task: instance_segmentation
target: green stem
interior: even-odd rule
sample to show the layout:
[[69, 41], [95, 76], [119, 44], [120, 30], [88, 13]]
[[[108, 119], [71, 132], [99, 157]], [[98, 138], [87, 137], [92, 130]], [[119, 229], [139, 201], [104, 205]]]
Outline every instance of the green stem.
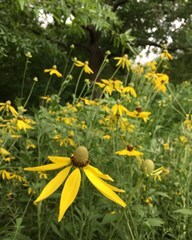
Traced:
[[131, 202], [132, 198], [133, 198], [140, 187], [142, 183], [143, 179], [143, 176], [141, 176], [138, 180], [136, 185], [129, 196], [127, 201], [127, 205], [129, 205]]
[[41, 210], [42, 202], [39, 202], [37, 208], [37, 214], [38, 228], [38, 240], [41, 240]]
[[93, 97], [95, 89], [96, 82], [99, 76], [103, 70], [106, 64], [106, 60], [108, 56], [109, 55], [106, 55], [99, 69], [95, 78], [93, 82], [93, 86], [91, 95], [91, 99], [93, 99]]
[[48, 90], [52, 77], [52, 75], [51, 75], [46, 86], [45, 91], [43, 96], [46, 96]]
[[36, 83], [35, 81], [34, 81], [31, 89], [27, 99], [24, 104], [24, 106], [23, 104], [24, 109], [27, 104], [32, 94], [34, 87]]
[[185, 115], [186, 117], [186, 113], [187, 114], [182, 106], [177, 99], [177, 98], [173, 92], [172, 92], [171, 88], [167, 85], [167, 87], [169, 91], [172, 95], [174, 98], [174, 99], [180, 107], [183, 112]]
[[116, 74], [119, 70], [121, 66], [120, 64], [117, 69], [115, 71], [110, 78], [111, 79], [113, 79]]
[[75, 95], [77, 95], [77, 91], [80, 81], [81, 77], [83, 73], [84, 70], [83, 67], [79, 75], [75, 89], [74, 96], [74, 102], [77, 96]]
[[23, 97], [24, 86], [26, 74], [28, 64], [29, 62], [27, 57], [25, 64], [25, 66], [22, 80], [21, 93], [21, 100]]
[[66, 81], [71, 74], [71, 72], [72, 72], [75, 65], [74, 62], [66, 77], [65, 79], [64, 77], [64, 81], [63, 79], [61, 86], [59, 90], [58, 95], [59, 96], [63, 93]]
[[62, 75], [65, 76], [66, 71], [70, 57], [73, 49], [71, 47], [69, 53], [69, 54], [67, 58], [66, 63], [64, 68], [63, 73]]
[[125, 88], [127, 86], [129, 75], [129, 69], [127, 72], [125, 83]]

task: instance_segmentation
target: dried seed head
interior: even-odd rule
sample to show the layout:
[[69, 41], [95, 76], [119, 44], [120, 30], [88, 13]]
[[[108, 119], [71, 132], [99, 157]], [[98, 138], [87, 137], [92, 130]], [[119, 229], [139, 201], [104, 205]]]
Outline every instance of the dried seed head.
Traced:
[[138, 106], [134, 109], [139, 113], [143, 112], [142, 111], [142, 107], [140, 106]]
[[154, 167], [154, 162], [152, 160], [148, 159], [146, 161], [145, 159], [141, 165], [141, 169], [144, 173], [148, 175], [149, 174], [150, 174], [154, 171], [155, 165]]
[[74, 152], [73, 157], [72, 155], [71, 159], [73, 163], [76, 167], [85, 167], [88, 163], [89, 162], [88, 159], [88, 152], [87, 148], [83, 146], [79, 146], [79, 148], [78, 146]]
[[129, 151], [133, 151], [134, 147], [133, 145], [129, 144], [127, 146], [127, 150]]

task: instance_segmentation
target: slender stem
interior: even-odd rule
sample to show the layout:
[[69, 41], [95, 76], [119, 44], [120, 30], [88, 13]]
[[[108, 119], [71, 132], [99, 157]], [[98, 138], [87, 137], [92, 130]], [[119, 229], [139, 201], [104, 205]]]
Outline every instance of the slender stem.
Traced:
[[23, 97], [24, 86], [26, 74], [28, 64], [29, 62], [27, 57], [25, 64], [25, 66], [22, 80], [21, 93], [21, 100]]
[[48, 90], [52, 77], [52, 75], [50, 75], [50, 77], [46, 86], [45, 91], [43, 96], [46, 96]]
[[71, 74], [71, 72], [72, 72], [75, 65], [74, 62], [66, 77], [65, 79], [64, 77], [64, 81], [63, 79], [61, 86], [59, 90], [58, 95], [59, 96], [63, 93], [66, 81]]
[[125, 82], [125, 86], [126, 88], [127, 84], [129, 76], [129, 70], [127, 70], [127, 73]]
[[77, 95], [77, 91], [80, 81], [81, 77], [83, 73], [84, 70], [83, 67], [79, 75], [76, 85], [74, 95], [74, 102], [77, 96], [75, 95]]
[[123, 217], [125, 213], [125, 209], [124, 209], [118, 219], [118, 221], [112, 231], [108, 239], [108, 240], [112, 240], [113, 238], [113, 236], [115, 232]]
[[168, 89], [171, 94], [173, 95], [174, 99], [180, 107], [181, 109], [185, 115], [187, 114], [182, 106], [177, 99], [177, 98], [173, 92], [172, 91], [170, 87], [168, 85], [167, 87]]
[[127, 205], [129, 205], [130, 204], [132, 199], [140, 187], [142, 183], [143, 179], [143, 176], [141, 176], [138, 180], [136, 185], [129, 196], [127, 201]]
[[117, 69], [115, 71], [110, 78], [111, 79], [113, 79], [116, 74], [119, 70], [121, 66], [120, 64]]
[[37, 208], [37, 214], [38, 228], [38, 240], [41, 240], [41, 210], [42, 202], [39, 202]]
[[106, 55], [99, 69], [95, 78], [93, 82], [93, 86], [91, 95], [91, 99], [93, 99], [93, 97], [95, 89], [96, 82], [99, 76], [103, 70], [106, 64], [106, 60], [108, 56], [109, 55]]
[[80, 99], [87, 85], [85, 83], [82, 89], [80, 95], [79, 93], [79, 97]]
[[153, 93], [152, 95], [152, 91], [151, 91], [147, 98], [148, 100], [145, 106], [146, 109], [149, 105], [154, 99], [157, 94], [157, 91], [153, 92]]
[[24, 109], [27, 104], [32, 94], [34, 87], [36, 83], [35, 81], [34, 81], [31, 89], [27, 99], [24, 104], [24, 106], [23, 104]]
[[69, 53], [69, 54], [67, 58], [66, 63], [64, 68], [63, 73], [62, 75], [65, 76], [66, 71], [70, 57], [73, 49], [71, 47]]

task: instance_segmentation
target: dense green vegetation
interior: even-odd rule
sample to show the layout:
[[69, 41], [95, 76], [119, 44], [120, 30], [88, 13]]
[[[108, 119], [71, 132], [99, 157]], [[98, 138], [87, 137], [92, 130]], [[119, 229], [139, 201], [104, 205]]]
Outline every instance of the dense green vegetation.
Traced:
[[[190, 239], [192, 234], [192, 180], [191, 144], [192, 140], [191, 55], [191, 1], [117, 1], [90, 1], [69, 0], [49, 1], [22, 0], [14, 1], [0, 1], [0, 61], [1, 65], [0, 82], [0, 240], [51, 240], [55, 239], [88, 240], [104, 239], [119, 240], [183, 240]], [[148, 46], [149, 52], [155, 54], [154, 60], [143, 63], [138, 61], [139, 53]], [[172, 28], [176, 20], [182, 25], [177, 28]], [[44, 20], [48, 15], [51, 19], [50, 23]], [[45, 17], [41, 23], [40, 13]]]

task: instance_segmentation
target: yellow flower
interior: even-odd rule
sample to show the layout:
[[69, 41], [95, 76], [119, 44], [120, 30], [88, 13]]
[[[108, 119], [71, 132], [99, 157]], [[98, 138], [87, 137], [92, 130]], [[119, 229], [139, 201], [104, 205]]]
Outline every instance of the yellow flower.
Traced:
[[69, 131], [68, 133], [68, 137], [62, 138], [61, 134], [55, 135], [53, 139], [57, 141], [58, 142], [60, 146], [66, 146], [70, 145], [71, 146], [75, 146], [75, 143], [72, 138], [74, 137], [74, 133], [73, 131]]
[[89, 63], [90, 62], [86, 61], [84, 63], [78, 60], [75, 60], [75, 66], [79, 67], [83, 67], [84, 72], [89, 74], [93, 74], [93, 72], [91, 68], [89, 67]]
[[107, 134], [108, 135], [104, 135], [103, 138], [104, 139], [108, 140], [111, 139], [111, 136]]
[[19, 116], [19, 117], [12, 120], [13, 123], [16, 124], [18, 130], [24, 130], [26, 132], [27, 129], [32, 129], [33, 127], [28, 124], [34, 124], [34, 122], [32, 120], [22, 116]]
[[122, 93], [130, 93], [130, 95], [136, 98], [137, 96], [135, 89], [131, 86], [127, 86], [127, 87], [122, 88], [121, 92], [122, 90]]
[[137, 107], [136, 108], [133, 112], [131, 112], [129, 111], [127, 115], [131, 117], [135, 117], [140, 118], [144, 120], [144, 122], [148, 122], [146, 121], [148, 120], [150, 115], [151, 115], [151, 112], [145, 112], [141, 110], [143, 109], [139, 106]]
[[14, 117], [17, 117], [18, 114], [14, 107], [11, 106], [11, 101], [7, 100], [9, 101], [7, 101], [4, 103], [0, 103], [0, 111], [2, 111], [2, 110], [7, 112], [11, 112]]
[[113, 80], [114, 90], [119, 92], [123, 91], [122, 90], [123, 85], [122, 87], [122, 81], [118, 80]]
[[153, 176], [154, 181], [159, 180], [157, 181], [161, 181], [161, 174], [163, 173], [164, 169], [164, 167], [160, 167], [156, 169], [151, 173], [151, 176]]
[[13, 173], [11, 177], [12, 179], [16, 179], [21, 182], [26, 182], [26, 181], [25, 177], [22, 177], [22, 176], [15, 173]]
[[168, 150], [166, 151], [170, 150], [170, 146], [169, 143], [164, 143], [163, 146], [164, 150]]
[[153, 201], [152, 197], [148, 197], [143, 201], [146, 203], [151, 207], [153, 207]]
[[129, 122], [127, 118], [122, 117], [119, 123], [120, 128], [125, 132], [129, 132], [130, 133], [134, 132], [135, 126]]
[[44, 99], [46, 103], [51, 102], [51, 97], [49, 96], [41, 96], [41, 98], [43, 101]]
[[183, 135], [179, 137], [179, 140], [182, 141], [180, 142], [184, 144], [188, 142], [188, 139], [184, 136]]
[[119, 151], [116, 151], [115, 154], [120, 155], [132, 157], [135, 157], [140, 160], [142, 155], [143, 155], [143, 153], [136, 150], [134, 148], [132, 145], [128, 145], [127, 148]]
[[186, 118], [184, 122], [183, 122], [185, 127], [189, 130], [192, 130], [192, 119], [191, 121], [192, 117], [192, 114], [191, 116], [188, 114], [186, 114]]
[[48, 178], [46, 173], [42, 172], [38, 172], [40, 180], [41, 179], [47, 179]]
[[159, 73], [156, 73], [156, 78], [154, 82], [154, 86], [157, 91], [162, 91], [164, 93], [166, 92], [166, 88], [165, 83], [166, 85], [169, 81], [169, 79], [168, 75]]
[[15, 159], [11, 154], [11, 153], [6, 150], [6, 149], [1, 147], [0, 150], [0, 156], [1, 156], [3, 160], [8, 162], [14, 159]]
[[53, 65], [53, 67], [49, 69], [44, 69], [44, 72], [49, 72], [50, 76], [51, 75], [55, 74], [57, 77], [62, 77], [62, 74], [57, 70], [57, 66], [55, 65]]
[[5, 170], [0, 170], [0, 174], [3, 180], [7, 179], [8, 180], [12, 179], [12, 173]]
[[4, 148], [1, 147], [0, 150], [0, 155], [5, 155], [3, 156], [7, 155], [10, 155], [10, 152], [9, 152]]
[[[115, 192], [124, 192], [124, 190], [115, 187], [111, 185], [104, 181], [105, 180], [114, 181], [109, 175], [103, 173], [98, 169], [94, 167], [89, 164], [88, 154], [88, 150], [83, 146], [79, 146], [75, 151], [71, 158], [67, 157], [53, 156], [49, 156], [48, 159], [53, 163], [45, 165], [34, 167], [28, 167], [23, 170], [30, 171], [46, 171], [55, 170], [60, 168], [64, 168], [45, 186], [38, 198], [36, 199], [34, 203], [37, 203], [47, 198], [57, 190], [63, 183], [65, 181], [63, 189], [61, 194], [58, 221], [61, 221], [65, 213], [70, 206], [74, 201], [78, 193], [80, 187], [81, 179], [81, 169], [90, 181], [97, 189], [100, 192], [107, 198], [124, 207], [127, 205]], [[75, 169], [70, 173], [70, 172], [73, 167]]]
[[169, 53], [167, 49], [166, 50], [165, 48], [161, 54], [161, 58], [167, 60], [173, 60], [173, 56]]
[[155, 72], [157, 68], [157, 62], [155, 61], [149, 61], [151, 62], [147, 62], [146, 65], [152, 72]]
[[104, 92], [108, 93], [110, 96], [114, 90], [114, 84], [113, 80], [111, 80], [101, 79], [101, 82], [103, 83], [96, 82], [96, 86], [97, 84], [100, 88], [104, 88]]
[[122, 106], [119, 102], [118, 100], [117, 103], [112, 107], [111, 112], [113, 116], [120, 116], [120, 118], [123, 114], [124, 113], [128, 114], [127, 113], [129, 112], [127, 108], [126, 109], [123, 105]]
[[116, 57], [113, 59], [118, 60], [117, 64], [116, 65], [117, 67], [120, 66], [124, 69], [126, 66], [127, 70], [128, 70], [131, 64], [128, 58], [128, 56], [129, 55], [125, 54], [121, 57]]
[[81, 98], [82, 101], [84, 101], [85, 105], [97, 105], [97, 102], [96, 101], [85, 98]]
[[143, 66], [139, 63], [136, 64], [136, 65], [132, 67], [132, 71], [137, 74], [139, 75], [143, 74], [144, 70]]

